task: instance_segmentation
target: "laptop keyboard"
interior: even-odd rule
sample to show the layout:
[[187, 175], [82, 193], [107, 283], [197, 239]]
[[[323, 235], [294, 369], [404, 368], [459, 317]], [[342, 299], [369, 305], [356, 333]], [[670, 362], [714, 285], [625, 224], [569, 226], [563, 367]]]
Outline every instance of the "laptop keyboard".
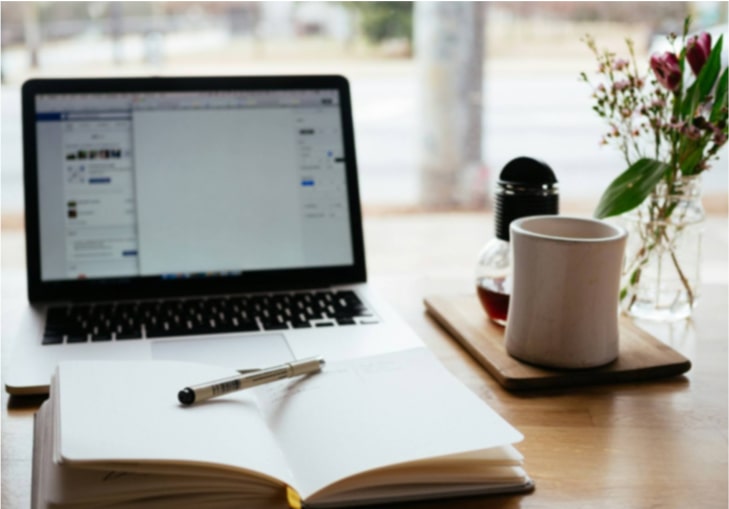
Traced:
[[378, 319], [351, 290], [203, 298], [170, 299], [151, 301], [125, 302], [53, 307], [48, 309], [43, 344], [53, 344], [129, 340], [205, 334], [260, 331], [316, 327], [350, 326], [377, 323]]

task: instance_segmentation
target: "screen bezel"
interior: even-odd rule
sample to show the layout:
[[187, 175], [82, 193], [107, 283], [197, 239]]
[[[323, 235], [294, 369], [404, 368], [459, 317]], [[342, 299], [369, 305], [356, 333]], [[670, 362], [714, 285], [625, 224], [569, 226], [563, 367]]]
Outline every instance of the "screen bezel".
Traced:
[[[33, 79], [24, 83], [22, 90], [26, 252], [28, 287], [28, 297], [31, 302], [48, 302], [52, 301], [79, 302], [95, 300], [131, 299], [218, 294], [233, 294], [263, 291], [277, 291], [321, 287], [366, 282], [366, 271], [350, 93], [347, 78], [336, 75], [318, 75], [314, 76], [257, 76], [123, 78]], [[349, 265], [309, 268], [245, 271], [239, 275], [201, 278], [165, 279], [160, 276], [144, 276], [55, 281], [42, 281], [41, 276], [40, 235], [35, 96], [44, 94], [209, 91], [266, 91], [309, 90], [314, 89], [336, 89], [339, 93], [341, 122], [343, 138], [353, 264]]]

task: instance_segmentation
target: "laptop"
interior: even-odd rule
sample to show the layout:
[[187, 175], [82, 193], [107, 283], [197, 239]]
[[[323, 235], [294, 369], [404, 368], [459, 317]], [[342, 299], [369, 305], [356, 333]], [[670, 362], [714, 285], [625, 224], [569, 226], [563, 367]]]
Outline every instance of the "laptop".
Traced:
[[281, 76], [277, 77], [192, 77], [29, 80], [22, 90], [28, 305], [24, 312], [4, 382], [10, 394], [41, 394], [47, 392], [52, 372], [59, 361], [85, 359], [158, 359], [202, 362], [250, 370], [315, 355], [338, 360], [421, 346], [421, 341], [367, 285], [350, 94], [347, 80], [340, 76]]

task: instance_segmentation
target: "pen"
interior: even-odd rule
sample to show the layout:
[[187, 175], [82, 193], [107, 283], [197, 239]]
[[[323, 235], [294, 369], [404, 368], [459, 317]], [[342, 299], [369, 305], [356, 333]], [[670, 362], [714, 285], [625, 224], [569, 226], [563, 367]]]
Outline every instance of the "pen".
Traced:
[[320, 357], [304, 359], [256, 371], [249, 374], [233, 376], [197, 385], [186, 387], [178, 392], [178, 401], [184, 405], [188, 405], [233, 392], [295, 376], [319, 372], [325, 361]]

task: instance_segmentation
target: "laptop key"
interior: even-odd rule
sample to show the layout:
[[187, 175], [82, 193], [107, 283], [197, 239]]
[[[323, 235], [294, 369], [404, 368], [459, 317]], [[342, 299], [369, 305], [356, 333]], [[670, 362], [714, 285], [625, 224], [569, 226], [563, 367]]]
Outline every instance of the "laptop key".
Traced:
[[361, 301], [352, 290], [344, 290], [337, 292], [337, 297], [345, 301], [350, 304], [361, 304]]
[[45, 333], [42, 342], [43, 345], [59, 344], [63, 344], [63, 335], [55, 333]]
[[334, 326], [334, 323], [332, 322], [315, 322], [314, 325], [314, 327], [329, 327]]
[[79, 333], [68, 334], [66, 341], [68, 343], [83, 343], [88, 341], [88, 336], [87, 334]]
[[182, 336], [186, 334], [191, 334], [186, 327], [183, 326], [175, 327], [166, 320], [157, 321], [153, 324], [145, 324], [145, 330], [147, 338], [161, 338], [173, 336]]
[[182, 331], [178, 329], [168, 329], [161, 327], [153, 327], [147, 328], [146, 333], [146, 338], [167, 337], [183, 335]]
[[[59, 337], [63, 338], [65, 334], [81, 332], [78, 324], [70, 319], [65, 309], [57, 308], [54, 310], [49, 312], [44, 333], [44, 336], [53, 337]], [[51, 344], [51, 342], [55, 340], [49, 339], [48, 342], [44, 342], [44, 344]]]
[[250, 332], [259, 331], [260, 329], [258, 325], [255, 321], [245, 320], [238, 320], [237, 318], [233, 318], [231, 326], [233, 332]]
[[161, 327], [147, 327], [146, 332], [146, 337], [151, 338], [162, 338], [176, 335], [171, 333], [167, 330]]
[[272, 322], [261, 322], [264, 329], [265, 330], [281, 330], [288, 329], [288, 324], [284, 323]]
[[142, 339], [141, 333], [139, 332], [123, 332], [121, 333], [116, 333], [116, 340], [129, 340]]

